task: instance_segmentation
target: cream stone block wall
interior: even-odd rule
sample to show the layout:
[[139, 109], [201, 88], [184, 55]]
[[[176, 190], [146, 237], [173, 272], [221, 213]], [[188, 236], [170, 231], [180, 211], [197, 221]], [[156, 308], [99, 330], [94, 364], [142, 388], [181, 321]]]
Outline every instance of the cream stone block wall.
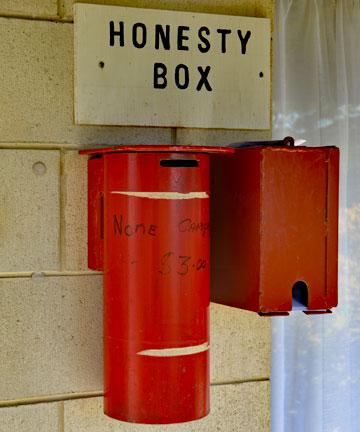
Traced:
[[51, 270], [59, 269], [60, 237], [60, 196], [59, 191], [60, 183], [60, 151], [28, 150], [17, 150], [1, 149], [0, 170], [1, 175], [0, 194], [0, 272]]
[[269, 139], [269, 131], [257, 131], [255, 134], [254, 131], [221, 130], [213, 129], [204, 129], [178, 128], [177, 131], [176, 140], [177, 144], [188, 145], [210, 145], [217, 146], [221, 145], [225, 146], [234, 143], [257, 140], [265, 140]]
[[210, 309], [210, 333], [211, 383], [222, 383], [237, 382], [245, 380], [253, 380], [270, 378], [270, 366], [271, 354], [269, 349], [271, 336], [270, 329], [270, 320], [259, 316], [251, 312], [212, 303]]
[[[198, 422], [181, 425], [147, 427], [115, 422], [102, 414], [102, 398], [93, 398], [102, 394], [102, 277], [87, 269], [87, 158], [78, 154], [78, 148], [122, 144], [162, 144], [225, 145], [232, 142], [270, 138], [272, 131], [251, 131], [153, 128], [76, 126], [73, 122], [73, 25], [72, 0], [0, 0], [0, 53], [2, 60], [0, 71], [0, 171], [1, 175], [0, 198], [0, 432], [135, 431], [211, 431], [264, 432], [269, 430], [270, 321], [255, 314], [215, 304], [211, 304], [211, 371], [212, 415]], [[247, 0], [167, 0], [163, 1], [87, 0], [96, 3], [264, 17], [273, 17], [273, 1]]]
[[63, 188], [62, 201], [64, 212], [62, 221], [63, 225], [63, 242], [64, 246], [62, 260], [62, 265], [64, 270], [88, 270], [87, 259], [88, 255], [87, 246], [87, 169], [87, 157], [80, 155], [78, 151], [68, 151], [63, 153], [62, 158], [62, 184]]
[[56, 18], [58, 15], [58, 4], [57, 0], [0, 0], [0, 13], [4, 15], [19, 16], [36, 17], [40, 16], [50, 18]]
[[176, 10], [223, 14], [249, 16], [266, 17], [271, 18], [273, 14], [273, 1], [271, 0], [210, 0], [63, 0], [63, 5], [64, 17], [73, 18], [73, 3], [84, 3], [107, 4], [133, 7]]
[[57, 432], [59, 429], [61, 412], [57, 403], [53, 403], [51, 404], [45, 404], [27, 405], [15, 407], [1, 408], [0, 417], [0, 432]]
[[1, 342], [0, 359], [0, 401], [23, 399], [31, 397], [71, 393], [78, 393], [96, 390], [101, 391], [102, 383], [102, 291], [101, 276], [60, 276], [56, 277], [40, 276], [31, 278], [0, 278], [0, 338]]

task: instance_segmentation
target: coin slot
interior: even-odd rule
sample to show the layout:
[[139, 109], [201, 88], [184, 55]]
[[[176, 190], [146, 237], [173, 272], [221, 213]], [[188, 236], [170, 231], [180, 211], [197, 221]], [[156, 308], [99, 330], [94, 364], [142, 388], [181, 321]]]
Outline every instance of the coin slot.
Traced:
[[188, 168], [192, 168], [200, 166], [198, 160], [194, 159], [166, 159], [160, 161], [160, 165], [163, 167], [167, 167]]

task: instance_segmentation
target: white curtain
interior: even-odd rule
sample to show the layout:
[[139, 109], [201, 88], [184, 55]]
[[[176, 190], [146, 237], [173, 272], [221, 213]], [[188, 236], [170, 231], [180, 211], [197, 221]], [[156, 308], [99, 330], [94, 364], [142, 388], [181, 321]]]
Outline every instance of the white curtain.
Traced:
[[307, 140], [307, 146], [338, 145], [341, 152], [340, 177], [339, 300], [339, 306], [332, 315], [318, 316], [307, 316], [300, 312], [294, 312], [290, 317], [273, 319], [272, 402], [272, 432], [360, 432], [360, 0], [276, 0], [277, 16], [275, 21], [274, 50], [274, 102], [273, 121], [274, 139], [288, 135]]

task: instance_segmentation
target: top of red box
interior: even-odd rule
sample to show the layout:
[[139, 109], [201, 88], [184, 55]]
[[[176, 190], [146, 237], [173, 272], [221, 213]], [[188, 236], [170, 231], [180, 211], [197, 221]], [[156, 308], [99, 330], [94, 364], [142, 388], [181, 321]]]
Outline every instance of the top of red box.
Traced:
[[125, 145], [121, 146], [114, 146], [102, 148], [94, 148], [81, 150], [79, 154], [97, 155], [102, 154], [113, 153], [136, 152], [168, 152], [191, 153], [199, 153], [216, 154], [220, 153], [224, 154], [231, 154], [235, 152], [235, 148], [226, 147], [204, 146], [176, 145]]

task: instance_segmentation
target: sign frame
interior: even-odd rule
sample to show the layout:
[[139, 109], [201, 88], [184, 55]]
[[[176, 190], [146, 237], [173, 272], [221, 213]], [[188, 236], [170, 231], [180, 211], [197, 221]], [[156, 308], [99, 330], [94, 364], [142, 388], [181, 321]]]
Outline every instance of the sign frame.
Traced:
[[76, 3], [74, 9], [75, 35], [74, 39], [75, 63], [74, 95], [75, 105], [75, 124], [84, 125], [178, 127], [230, 129], [250, 129], [265, 130], [270, 129], [271, 72], [270, 61], [271, 28], [269, 19], [213, 14]]

